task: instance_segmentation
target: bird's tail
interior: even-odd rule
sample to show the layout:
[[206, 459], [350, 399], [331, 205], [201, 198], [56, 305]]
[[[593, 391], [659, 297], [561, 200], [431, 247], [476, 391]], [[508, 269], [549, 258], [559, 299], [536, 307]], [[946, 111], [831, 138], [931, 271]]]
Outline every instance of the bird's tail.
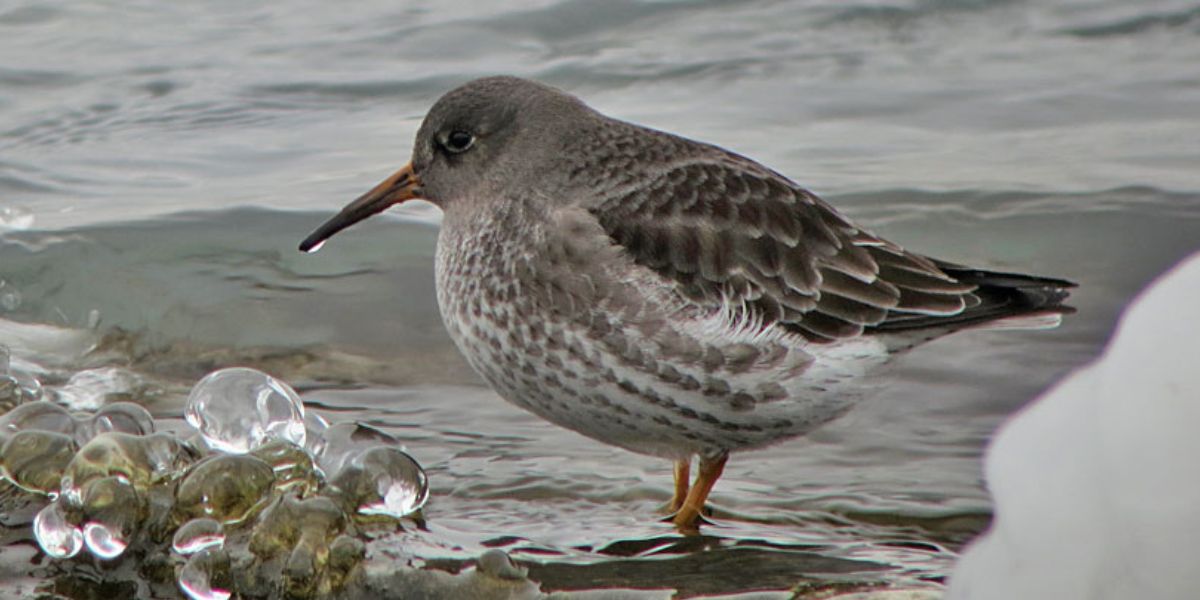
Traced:
[[977, 269], [934, 259], [935, 264], [945, 273], [959, 281], [977, 286], [973, 293], [980, 301], [954, 316], [896, 315], [873, 328], [880, 333], [885, 333], [928, 328], [945, 328], [944, 332], [967, 328], [1012, 329], [1037, 329], [1054, 327], [1060, 323], [1062, 315], [1073, 313], [1074, 309], [1063, 304], [1076, 284], [1063, 279]]

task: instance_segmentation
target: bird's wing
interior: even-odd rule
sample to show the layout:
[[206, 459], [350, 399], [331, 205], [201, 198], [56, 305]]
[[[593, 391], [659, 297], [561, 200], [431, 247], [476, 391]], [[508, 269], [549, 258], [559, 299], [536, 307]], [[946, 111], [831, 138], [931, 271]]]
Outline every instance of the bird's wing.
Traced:
[[980, 303], [975, 284], [957, 280], [928, 258], [909, 252], [854, 225], [824, 201], [781, 176], [735, 154], [679, 162], [641, 184], [602, 199], [587, 207], [611, 238], [635, 260], [673, 283], [679, 295], [698, 305], [719, 309], [734, 307], [766, 325], [778, 324], [818, 342], [856, 336], [891, 321], [918, 316], [953, 317]]

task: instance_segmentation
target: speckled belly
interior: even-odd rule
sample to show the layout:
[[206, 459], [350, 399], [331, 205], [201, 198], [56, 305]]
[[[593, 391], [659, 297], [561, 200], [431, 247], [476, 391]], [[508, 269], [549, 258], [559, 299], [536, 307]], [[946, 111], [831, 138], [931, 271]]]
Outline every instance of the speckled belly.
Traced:
[[[493, 245], [490, 252], [468, 252], [455, 240], [440, 238], [437, 262], [438, 302], [448, 332], [469, 363], [505, 399], [549, 421], [595, 439], [641, 453], [672, 458], [759, 446], [806, 432], [840, 414], [848, 403], [836, 388], [837, 372], [811, 381], [796, 375], [810, 364], [800, 364], [788, 350], [755, 352], [754, 363], [737, 372], [730, 358], [721, 359], [720, 349], [699, 347], [700, 357], [669, 357], [632, 327], [623, 328], [619, 316], [604, 314], [602, 306], [591, 307], [587, 319], [563, 318], [535, 302], [536, 292], [524, 288], [503, 245]], [[597, 323], [604, 323], [602, 336], [597, 333]]]

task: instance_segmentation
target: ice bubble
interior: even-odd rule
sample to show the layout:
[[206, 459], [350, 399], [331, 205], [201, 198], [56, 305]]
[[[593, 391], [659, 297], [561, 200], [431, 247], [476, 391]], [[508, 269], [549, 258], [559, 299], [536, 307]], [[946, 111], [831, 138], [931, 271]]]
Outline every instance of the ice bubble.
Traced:
[[207, 549], [195, 552], [179, 572], [177, 582], [181, 590], [192, 600], [227, 600], [232, 596], [231, 592], [214, 584], [214, 579], [220, 574], [227, 572], [229, 568], [227, 556], [220, 549]]
[[55, 403], [47, 401], [32, 401], [17, 406], [0, 417], [0, 437], [24, 430], [50, 431], [73, 436], [76, 428], [76, 421], [67, 409]]
[[330, 425], [326, 419], [317, 413], [306, 409], [304, 423], [306, 431], [306, 439], [305, 448], [311, 452], [314, 456], [318, 454], [318, 446], [322, 445], [325, 434]]
[[176, 532], [172, 541], [172, 550], [181, 555], [187, 556], [211, 548], [221, 548], [225, 540], [223, 525], [219, 522], [210, 518], [198, 518], [185, 522]]
[[226, 524], [239, 523], [256, 512], [269, 497], [275, 478], [271, 465], [253, 455], [213, 455], [193, 466], [180, 482], [176, 494], [175, 511], [186, 518], [209, 517]]
[[145, 408], [138, 404], [130, 402], [116, 402], [102, 407], [89, 418], [85, 426], [79, 428], [81, 433], [86, 432], [87, 440], [102, 433], [117, 432], [140, 436], [153, 433], [155, 429], [153, 417]]
[[338, 489], [348, 508], [361, 515], [380, 515], [398, 518], [406, 516], [420, 509], [428, 499], [428, 482], [424, 470], [412, 457], [395, 447], [384, 446], [367, 449], [355, 455], [332, 477], [331, 484]]
[[17, 380], [11, 376], [0, 373], [0, 415], [5, 414], [13, 408], [25, 401], [23, 396], [23, 392]]
[[244, 453], [273, 439], [281, 439], [300, 446], [304, 445], [306, 437], [303, 405], [298, 395], [286, 384], [262, 372], [247, 368], [228, 368], [211, 373], [194, 386], [189, 396], [185, 413], [188, 423], [197, 429], [210, 447], [228, 453]]
[[83, 446], [66, 467], [62, 477], [61, 490], [64, 500], [73, 505], [81, 505], [83, 501], [83, 491], [91, 481], [110, 476], [117, 476], [126, 480], [139, 491], [144, 492], [154, 483], [174, 477], [188, 464], [194, 460], [194, 455], [189, 448], [169, 434], [159, 433], [146, 436], [138, 436], [117, 432], [106, 432], [96, 436]]
[[318, 465], [327, 476], [334, 477], [346, 462], [359, 452], [380, 446], [399, 445], [399, 440], [382, 431], [358, 422], [347, 421], [328, 426], [319, 440], [312, 447], [312, 451], [317, 458]]
[[266, 462], [272, 467], [275, 477], [274, 488], [279, 491], [293, 491], [304, 497], [317, 490], [320, 484], [318, 471], [311, 456], [303, 448], [282, 440], [276, 440], [252, 450], [249, 454]]
[[44, 392], [43, 387], [39, 379], [35, 375], [11, 368], [7, 376], [15, 382], [20, 395], [19, 402], [30, 402], [42, 399]]
[[103, 406], [107, 398], [113, 395], [129, 395], [142, 385], [141, 378], [129, 371], [114, 367], [99, 368], [83, 370], [76, 373], [58, 390], [58, 401], [73, 410], [96, 410]]
[[37, 543], [48, 556], [58, 559], [64, 559], [76, 556], [83, 548], [83, 534], [79, 527], [69, 522], [59, 502], [52, 502], [41, 510], [34, 519], [33, 530]]
[[138, 445], [142, 458], [149, 467], [152, 481], [175, 478], [183, 474], [184, 467], [194, 462], [199, 456], [198, 451], [192, 446], [170, 434], [163, 432], [138, 437]]
[[88, 522], [83, 529], [83, 536], [86, 547], [95, 556], [104, 560], [110, 560], [119, 556], [124, 552], [128, 545], [128, 540], [122, 538], [106, 525], [98, 522]]
[[94, 556], [104, 560], [110, 560], [121, 555], [128, 546], [138, 527], [141, 510], [141, 501], [136, 492], [127, 479], [117, 476], [99, 478], [88, 483], [83, 494], [82, 509], [85, 519], [83, 530], [84, 541], [87, 548]]
[[53, 496], [59, 493], [62, 475], [75, 454], [75, 443], [72, 437], [57, 432], [34, 430], [21, 430], [9, 437], [0, 451], [0, 473], [11, 482], [24, 490]]

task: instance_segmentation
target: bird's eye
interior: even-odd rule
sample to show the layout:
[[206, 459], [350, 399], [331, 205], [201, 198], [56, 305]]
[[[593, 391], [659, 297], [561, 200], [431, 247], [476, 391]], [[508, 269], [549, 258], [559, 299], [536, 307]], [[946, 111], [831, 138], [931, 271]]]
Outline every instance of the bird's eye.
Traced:
[[448, 152], [456, 154], [464, 152], [472, 147], [475, 141], [475, 136], [468, 132], [460, 130], [450, 131], [443, 142], [443, 146]]

